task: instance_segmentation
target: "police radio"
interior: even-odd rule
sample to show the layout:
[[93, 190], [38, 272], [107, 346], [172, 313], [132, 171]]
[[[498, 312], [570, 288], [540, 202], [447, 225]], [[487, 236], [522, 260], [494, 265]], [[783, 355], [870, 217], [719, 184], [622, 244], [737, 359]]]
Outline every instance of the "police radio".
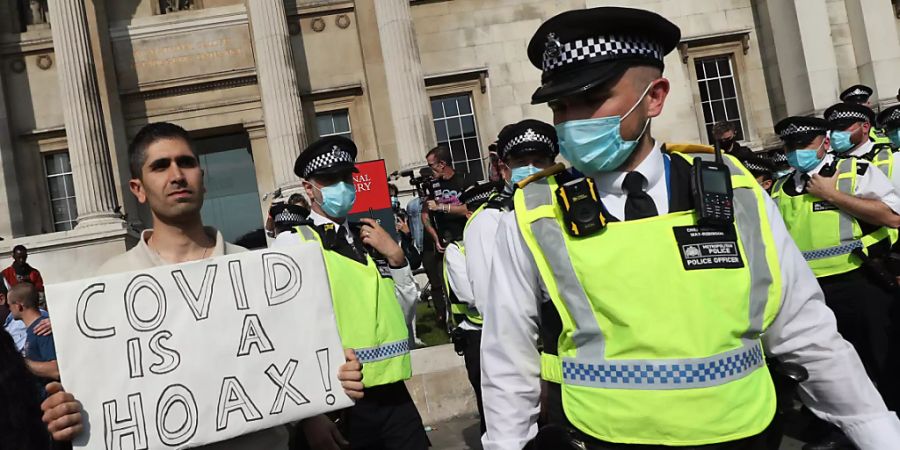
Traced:
[[715, 150], [715, 162], [708, 162], [697, 156], [693, 161], [691, 185], [695, 209], [698, 215], [698, 224], [706, 226], [725, 226], [730, 225], [734, 222], [733, 193], [730, 171], [724, 163], [720, 148], [716, 143]]
[[591, 235], [603, 229], [607, 222], [603, 206], [599, 199], [598, 191], [592, 179], [587, 177], [582, 177], [563, 184], [556, 191], [557, 200], [562, 209], [567, 231], [571, 236], [582, 237]]

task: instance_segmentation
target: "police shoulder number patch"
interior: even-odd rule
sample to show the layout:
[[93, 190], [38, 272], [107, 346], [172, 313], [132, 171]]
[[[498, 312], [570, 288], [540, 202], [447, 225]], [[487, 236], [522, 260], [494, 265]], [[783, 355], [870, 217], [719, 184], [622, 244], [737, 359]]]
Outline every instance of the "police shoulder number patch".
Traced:
[[685, 270], [718, 269], [733, 269], [745, 267], [740, 251], [734, 226], [722, 228], [716, 227], [705, 227], [697, 225], [673, 227], [674, 234]]

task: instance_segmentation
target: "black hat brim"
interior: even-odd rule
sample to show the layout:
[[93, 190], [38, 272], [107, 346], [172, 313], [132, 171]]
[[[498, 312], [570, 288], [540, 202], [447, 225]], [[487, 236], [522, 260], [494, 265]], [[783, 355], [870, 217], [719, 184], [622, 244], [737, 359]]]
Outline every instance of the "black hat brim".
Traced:
[[[591, 90], [621, 77], [627, 69], [636, 65], [634, 61], [626, 60], [612, 62], [598, 63], [571, 71], [563, 76], [556, 75], [536, 90], [532, 96], [532, 104], [536, 105], [546, 103], [564, 97], [586, 93]], [[641, 61], [647, 65], [654, 65], [646, 60]]]

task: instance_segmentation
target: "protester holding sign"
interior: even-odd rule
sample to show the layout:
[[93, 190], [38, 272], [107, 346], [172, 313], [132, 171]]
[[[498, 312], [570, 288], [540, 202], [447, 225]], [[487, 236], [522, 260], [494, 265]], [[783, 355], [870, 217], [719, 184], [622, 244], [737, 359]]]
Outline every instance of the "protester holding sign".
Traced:
[[[241, 253], [246, 249], [226, 243], [219, 232], [203, 225], [200, 213], [205, 193], [203, 174], [189, 136], [185, 130], [173, 124], [156, 123], [147, 125], [138, 132], [129, 148], [129, 160], [132, 176], [129, 187], [140, 203], [149, 205], [153, 219], [153, 229], [144, 231], [137, 246], [124, 254], [111, 259], [98, 272], [104, 274], [140, 270], [151, 271], [155, 267]], [[72, 440], [86, 427], [81, 411], [81, 405], [74, 395], [64, 392], [60, 383], [51, 383], [46, 387], [51, 396], [41, 405], [48, 428], [55, 440]], [[210, 449], [248, 450], [265, 449], [286, 450], [288, 446], [288, 432], [283, 425], [197, 448]], [[347, 363], [342, 366], [338, 377], [347, 395], [358, 400], [362, 395], [361, 368], [352, 351], [347, 351]], [[168, 316], [184, 311], [188, 316], [176, 320], [194, 321], [194, 317], [188, 311], [172, 309]], [[103, 433], [103, 418], [92, 417], [93, 421], [101, 421], [93, 427]], [[87, 321], [83, 326], [96, 335], [106, 330], [92, 329]], [[166, 348], [157, 341], [157, 352], [166, 354]], [[148, 320], [129, 316], [136, 321]]]
[[[301, 178], [308, 197], [313, 201], [308, 224], [296, 228], [293, 233], [283, 233], [276, 237], [274, 247], [290, 247], [305, 242], [318, 242], [324, 250], [335, 313], [343, 345], [355, 349], [363, 366], [364, 398], [347, 412], [347, 427], [343, 430], [353, 448], [403, 449], [420, 450], [427, 448], [428, 444], [421, 418], [404, 383], [411, 375], [408, 334], [406, 319], [412, 312], [417, 295], [417, 289], [403, 251], [394, 239], [373, 219], [362, 219], [362, 223], [350, 222], [347, 218], [356, 201], [353, 174], [358, 170], [354, 164], [357, 153], [356, 145], [346, 137], [330, 136], [310, 144], [297, 159], [294, 171]], [[338, 448], [340, 437], [333, 424], [321, 418], [305, 421], [304, 430], [311, 449]]]

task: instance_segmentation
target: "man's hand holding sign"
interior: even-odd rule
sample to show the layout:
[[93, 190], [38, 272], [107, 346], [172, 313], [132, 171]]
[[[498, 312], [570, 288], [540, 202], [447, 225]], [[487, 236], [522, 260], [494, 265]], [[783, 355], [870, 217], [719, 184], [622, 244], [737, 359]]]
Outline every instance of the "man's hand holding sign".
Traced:
[[83, 425], [85, 432], [74, 438], [77, 445], [96, 449], [140, 448], [184, 448], [218, 441], [352, 405], [351, 401], [337, 385], [341, 383], [354, 396], [361, 395], [361, 366], [349, 350], [343, 372], [337, 378], [342, 350], [335, 323], [321, 251], [313, 244], [293, 248], [245, 253], [49, 286], [50, 309], [54, 313], [61, 374], [68, 388], [77, 393], [83, 413], [78, 421], [79, 405], [72, 396], [60, 391], [47, 400], [45, 419], [58, 438], [77, 433]]

